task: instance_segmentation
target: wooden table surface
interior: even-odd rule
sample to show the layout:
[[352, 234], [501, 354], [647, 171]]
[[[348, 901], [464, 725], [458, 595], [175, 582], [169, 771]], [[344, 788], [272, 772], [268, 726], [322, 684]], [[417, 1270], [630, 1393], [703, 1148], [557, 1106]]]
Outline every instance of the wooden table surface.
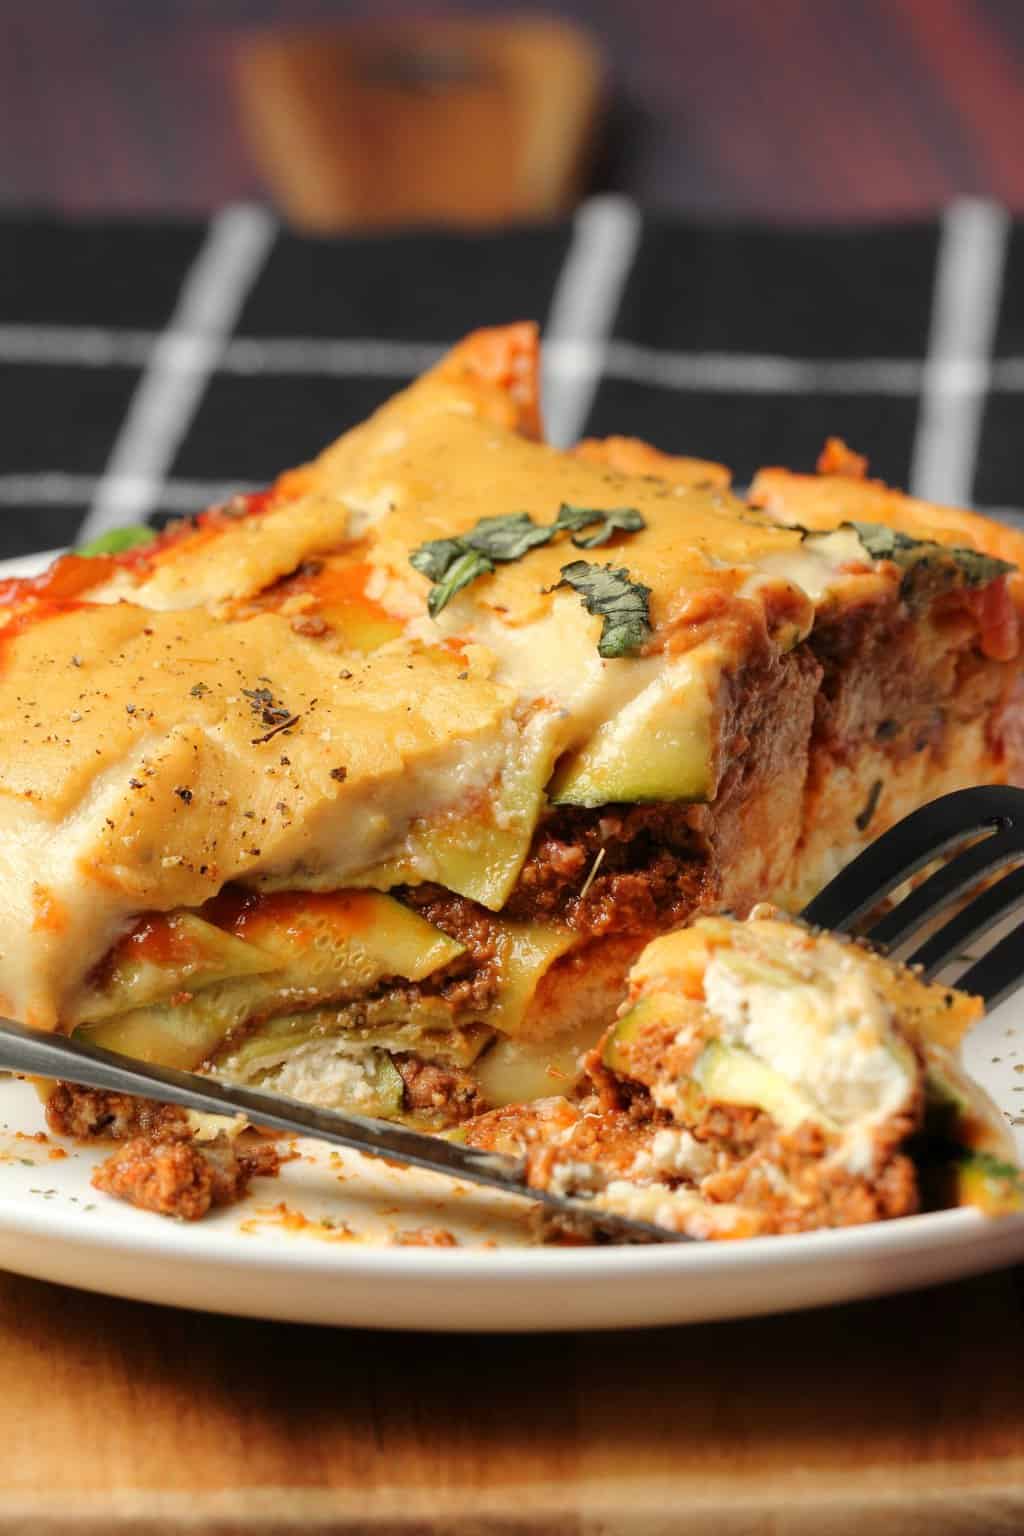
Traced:
[[12, 1277], [0, 1280], [0, 1533], [4, 1536], [170, 1536], [178, 1531], [217, 1536], [300, 1532], [528, 1533], [532, 1536], [842, 1536], [880, 1531], [907, 1536], [975, 1536], [1024, 1530], [1024, 1340], [1021, 1273], [1013, 1271], [885, 1301], [780, 1318], [613, 1335], [445, 1336], [357, 1333], [221, 1318], [110, 1300]]
[[[113, 1301], [12, 1277], [0, 1278], [0, 1536], [78, 1536], [322, 1532], [708, 1534], [715, 1536], [832, 1536], [884, 1530], [906, 1536], [971, 1536], [1024, 1530], [1024, 1277], [1008, 1272], [926, 1293], [787, 1318], [613, 1336], [447, 1337], [357, 1334], [217, 1318]], [[608, 48], [616, 94], [600, 179], [646, 200], [688, 211], [831, 218], [929, 212], [957, 193], [995, 195], [1024, 210], [1024, 4], [1009, 0], [631, 0], [578, 0], [553, 8], [593, 26]], [[177, 0], [174, 6], [42, 2], [0, 17], [0, 204], [87, 210], [197, 211], [260, 191], [235, 123], [227, 75], [238, 29], [262, 22], [326, 19], [367, 9], [320, 0]], [[378, 13], [431, 9], [390, 0]]]
[[[885, 216], [933, 211], [956, 194], [990, 195], [1024, 210], [1024, 5], [1018, 0], [559, 0], [536, 6], [588, 25], [605, 50], [613, 104], [597, 179], [647, 202], [689, 211], [796, 217]], [[261, 190], [239, 130], [230, 80], [232, 52], [245, 29], [367, 15], [385, 17], [459, 9], [481, 15], [510, 10], [506, 0], [303, 0], [174, 0], [173, 4], [131, 4], [124, 0], [37, 0], [0, 7], [0, 205], [46, 205], [72, 210], [202, 210]]]

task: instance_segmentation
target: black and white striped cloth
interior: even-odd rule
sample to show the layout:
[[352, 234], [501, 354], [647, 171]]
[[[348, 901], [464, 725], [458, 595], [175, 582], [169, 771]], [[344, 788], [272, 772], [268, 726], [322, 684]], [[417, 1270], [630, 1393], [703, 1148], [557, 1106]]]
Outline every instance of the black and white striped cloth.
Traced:
[[922, 496], [1024, 518], [1024, 228], [991, 202], [960, 201], [935, 225], [815, 229], [697, 225], [643, 214], [622, 198], [598, 198], [583, 205], [571, 223], [476, 235], [437, 233], [322, 240], [288, 234], [263, 207], [230, 205], [205, 224], [0, 219], [0, 557], [66, 545], [118, 524], [194, 511], [308, 458], [436, 358], [449, 343], [476, 326], [536, 316], [545, 333], [545, 415], [554, 442], [617, 431], [732, 465], [740, 484], [762, 463], [810, 468], [826, 435], [837, 434], [870, 457], [873, 472]]

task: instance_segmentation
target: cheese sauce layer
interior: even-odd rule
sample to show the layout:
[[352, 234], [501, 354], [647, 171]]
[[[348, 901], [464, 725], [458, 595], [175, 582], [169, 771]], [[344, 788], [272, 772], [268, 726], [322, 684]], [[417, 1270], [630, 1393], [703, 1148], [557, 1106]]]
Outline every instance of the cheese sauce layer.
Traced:
[[0, 990], [5, 1010], [52, 1024], [75, 981], [102, 955], [132, 913], [198, 905], [228, 882], [323, 889], [402, 851], [413, 820], [457, 811], [469, 817], [522, 755], [512, 693], [491, 681], [488, 660], [399, 642], [371, 655], [345, 654], [296, 633], [284, 618], [270, 613], [239, 624], [218, 622], [202, 609], [160, 615], [125, 603], [54, 611], [8, 636], [0, 668], [0, 717], [6, 749], [0, 761], [0, 899], [3, 915]]
[[[764, 512], [732, 497], [720, 466], [666, 457], [623, 438], [564, 454], [539, 442], [536, 331], [516, 325], [469, 338], [431, 371], [306, 467], [283, 475], [266, 495], [242, 499], [128, 557], [63, 562], [45, 582], [10, 583], [0, 595], [9, 620], [0, 637], [0, 1008], [37, 1023], [56, 1024], [86, 973], [139, 913], [198, 907], [230, 880], [265, 889], [388, 886], [426, 880], [499, 911], [514, 886], [549, 793], [562, 804], [589, 807], [649, 800], [713, 801], [731, 768], [743, 698], [780, 670], [779, 657], [805, 639], [822, 610], [898, 602], [903, 574], [894, 563], [872, 560], [851, 530], [812, 539], [779, 521], [777, 485]], [[409, 561], [423, 543], [463, 536], [482, 519], [524, 513], [549, 526], [565, 505], [594, 512], [629, 509], [631, 529], [594, 548], [577, 548], [566, 532], [477, 578], [431, 618], [428, 581]], [[649, 589], [649, 625], [623, 655], [600, 655], [603, 619], [560, 582], [563, 565], [578, 561], [625, 571], [631, 587]], [[770, 722], [740, 748], [752, 762], [771, 740]], [[989, 655], [1015, 655], [997, 613]], [[843, 519], [828, 513], [807, 525], [827, 529]]]

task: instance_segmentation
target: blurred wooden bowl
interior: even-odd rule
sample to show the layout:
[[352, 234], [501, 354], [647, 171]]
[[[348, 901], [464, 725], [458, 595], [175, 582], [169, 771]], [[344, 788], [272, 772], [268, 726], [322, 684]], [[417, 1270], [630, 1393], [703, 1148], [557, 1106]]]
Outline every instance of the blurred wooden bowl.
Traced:
[[411, 224], [488, 225], [552, 217], [570, 206], [581, 189], [602, 93], [600, 53], [585, 32], [560, 22], [529, 14], [500, 20], [450, 19], [385, 23], [363, 22], [291, 32], [260, 33], [239, 42], [235, 80], [243, 126], [258, 166], [281, 210], [300, 228], [320, 232]]

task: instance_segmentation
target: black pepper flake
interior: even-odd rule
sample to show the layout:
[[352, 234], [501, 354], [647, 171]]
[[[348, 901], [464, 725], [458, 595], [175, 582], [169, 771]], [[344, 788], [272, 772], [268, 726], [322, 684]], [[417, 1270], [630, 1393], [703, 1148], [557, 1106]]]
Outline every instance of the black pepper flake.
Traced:
[[345, 680], [349, 680], [352, 678], [353, 674], [349, 669], [342, 669], [338, 674], [340, 679]]
[[290, 766], [290, 759], [285, 755], [280, 756], [280, 762], [281, 766]]
[[340, 783], [345, 781], [347, 777], [347, 767], [343, 766], [336, 766], [330, 770], [330, 778]]
[[193, 799], [193, 792], [187, 787], [177, 786], [173, 793], [187, 805], [191, 804]]
[[196, 682], [190, 689], [190, 695], [195, 698], [200, 698], [210, 692], [209, 686], [202, 682]]
[[250, 739], [253, 745], [266, 743], [281, 732], [289, 729], [298, 723], [300, 718], [298, 715], [294, 715], [269, 729], [264, 735]]
[[287, 803], [283, 801], [278, 801], [276, 804], [276, 809], [284, 815], [290, 814], [290, 809]]
[[129, 787], [133, 789], [140, 789], [144, 787], [143, 782], [133, 777], [129, 778]]
[[265, 724], [272, 725], [289, 716], [292, 712], [285, 706], [276, 701], [270, 688], [261, 687], [253, 689], [243, 688], [242, 693], [250, 702], [250, 706]]
[[71, 665], [75, 667], [80, 667], [83, 665], [82, 658], [77, 654], [71, 656], [70, 661]]
[[855, 818], [855, 825], [860, 832], [866, 831], [875, 813], [882, 790], [883, 785], [881, 780], [876, 780], [872, 785], [866, 802], [862, 810]]
[[130, 715], [135, 715], [137, 707], [135, 704], [126, 704], [125, 706], [126, 712]]

